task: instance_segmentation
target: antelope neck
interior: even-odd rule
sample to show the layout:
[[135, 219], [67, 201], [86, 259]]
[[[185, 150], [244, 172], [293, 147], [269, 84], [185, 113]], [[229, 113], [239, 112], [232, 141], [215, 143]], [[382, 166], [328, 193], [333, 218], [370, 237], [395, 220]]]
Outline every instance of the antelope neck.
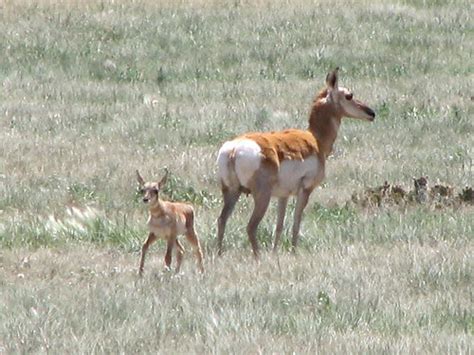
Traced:
[[322, 153], [327, 157], [332, 151], [333, 144], [337, 136], [342, 117], [338, 114], [331, 104], [325, 100], [317, 100], [313, 105], [310, 115], [308, 129], [315, 137]]
[[162, 201], [158, 198], [154, 203], [149, 206], [149, 210], [151, 215], [157, 217], [162, 215], [165, 214], [165, 207], [163, 201]]

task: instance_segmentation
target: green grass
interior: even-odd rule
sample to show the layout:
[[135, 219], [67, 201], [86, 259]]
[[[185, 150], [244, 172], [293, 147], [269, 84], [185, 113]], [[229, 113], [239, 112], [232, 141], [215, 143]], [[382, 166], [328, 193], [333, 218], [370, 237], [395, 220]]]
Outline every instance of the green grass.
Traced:
[[[278, 3], [233, 1], [162, 3], [143, 1], [133, 2], [40, 3], [7, 1], [0, 12], [0, 274], [0, 353], [60, 353], [73, 350], [78, 353], [275, 353], [472, 353], [474, 326], [472, 294], [474, 216], [472, 207], [388, 206], [364, 209], [346, 203], [354, 192], [388, 181], [410, 187], [412, 176], [428, 175], [430, 184], [440, 181], [460, 188], [473, 184], [474, 125], [472, 120], [473, 30], [468, 1], [343, 1]], [[225, 239], [226, 254], [220, 259], [215, 256], [216, 219], [222, 207], [215, 162], [220, 143], [245, 131], [305, 128], [311, 100], [323, 85], [326, 73], [336, 66], [342, 67], [340, 81], [378, 113], [374, 124], [347, 119], [342, 124], [323, 186], [314, 191], [304, 218], [298, 256], [289, 253], [293, 204], [289, 208], [279, 257], [269, 253], [275, 221], [275, 202], [260, 227], [258, 237], [265, 252], [258, 267], [252, 260], [245, 230], [252, 206], [251, 198], [243, 197], [229, 223]], [[192, 201], [197, 211], [196, 226], [205, 251], [207, 274], [199, 276], [189, 249], [181, 275], [161, 271], [165, 244], [159, 241], [148, 256], [143, 280], [136, 278], [139, 251], [146, 234], [146, 211], [136, 195], [135, 169], [147, 179], [160, 179], [166, 167], [171, 173], [165, 193], [169, 199]]]

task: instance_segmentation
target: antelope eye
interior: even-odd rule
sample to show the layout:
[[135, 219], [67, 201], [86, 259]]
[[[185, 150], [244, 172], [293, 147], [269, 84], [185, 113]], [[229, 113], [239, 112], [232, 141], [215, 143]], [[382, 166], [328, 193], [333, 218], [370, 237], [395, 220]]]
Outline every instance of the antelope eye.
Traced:
[[144, 194], [145, 192], [146, 191], [142, 188], [140, 188], [139, 191], [140, 194]]
[[351, 93], [346, 95], [345, 96], [346, 100], [350, 101], [351, 99], [352, 101], [353, 95], [352, 93]]

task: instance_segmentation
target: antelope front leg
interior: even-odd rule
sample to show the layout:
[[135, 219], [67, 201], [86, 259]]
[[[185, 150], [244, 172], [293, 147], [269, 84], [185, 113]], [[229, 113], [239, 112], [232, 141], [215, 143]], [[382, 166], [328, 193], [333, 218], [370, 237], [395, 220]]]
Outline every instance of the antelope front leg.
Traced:
[[275, 233], [275, 237], [273, 247], [273, 252], [276, 253], [277, 251], [278, 244], [280, 240], [281, 234], [283, 229], [284, 221], [288, 199], [289, 198], [283, 197], [278, 199], [278, 210], [277, 223]]
[[144, 267], [145, 256], [147, 251], [149, 247], [157, 238], [154, 234], [150, 232], [147, 239], [143, 245], [141, 255], [139, 269], [139, 276], [142, 276]]
[[294, 222], [292, 230], [292, 251], [295, 252], [298, 241], [299, 235], [300, 225], [303, 213], [303, 211], [307, 204], [311, 193], [311, 190], [301, 188], [298, 194], [297, 199], [294, 215]]

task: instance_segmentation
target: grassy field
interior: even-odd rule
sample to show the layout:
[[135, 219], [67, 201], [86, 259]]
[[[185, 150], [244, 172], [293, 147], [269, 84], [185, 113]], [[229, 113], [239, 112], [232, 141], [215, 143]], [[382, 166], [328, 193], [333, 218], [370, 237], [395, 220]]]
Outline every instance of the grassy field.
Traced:
[[[0, 295], [0, 353], [419, 353], [471, 353], [474, 348], [474, 209], [470, 205], [436, 208], [430, 204], [363, 208], [349, 204], [352, 193], [390, 181], [411, 188], [413, 176], [428, 175], [431, 185], [438, 181], [454, 186], [457, 192], [474, 182], [473, 58], [474, 36], [470, 1], [399, 0], [395, 1], [303, 1], [219, 1], [142, 1], [127, 2], [7, 1], [0, 4]], [[216, 219], [222, 206], [214, 159], [222, 141], [247, 131], [306, 128], [310, 102], [323, 85], [326, 72], [340, 65], [340, 84], [348, 87], [378, 113], [374, 124], [347, 119], [342, 124], [324, 184], [313, 193], [303, 221], [301, 242], [297, 255], [289, 253], [290, 227], [287, 222], [279, 257], [269, 252], [276, 215], [273, 203], [260, 227], [259, 238], [264, 250], [260, 265], [253, 262], [245, 231], [252, 204], [249, 198], [242, 198], [227, 228], [224, 257], [215, 258]], [[159, 178], [167, 167], [172, 172], [166, 191], [168, 198], [191, 201], [197, 209], [197, 229], [205, 251], [207, 274], [199, 276], [189, 249], [181, 275], [163, 271], [164, 243], [157, 243], [148, 255], [144, 279], [137, 278], [139, 251], [146, 234], [146, 212], [137, 195], [134, 172], [138, 167], [145, 178]]]

